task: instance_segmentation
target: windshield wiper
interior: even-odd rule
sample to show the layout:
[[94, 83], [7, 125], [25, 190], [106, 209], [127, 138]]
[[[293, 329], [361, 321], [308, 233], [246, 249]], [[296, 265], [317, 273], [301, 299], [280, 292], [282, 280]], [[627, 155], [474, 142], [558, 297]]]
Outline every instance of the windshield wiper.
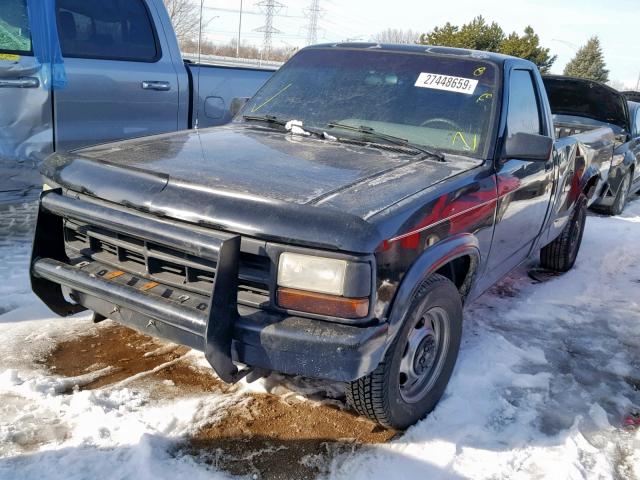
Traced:
[[411, 148], [436, 159], [441, 162], [445, 162], [445, 158], [443, 153], [433, 150], [428, 149], [424, 147], [411, 142], [406, 139], [376, 131], [376, 130], [371, 127], [360, 125], [362, 126], [356, 126], [334, 122], [330, 122], [326, 125], [330, 128], [338, 128], [356, 132], [371, 136], [372, 137], [387, 141], [394, 144]]
[[276, 124], [278, 125], [285, 126], [287, 121], [280, 119], [273, 115], [243, 115], [243, 119], [246, 121], [257, 121]]
[[[243, 118], [246, 121], [257, 121], [275, 124], [287, 128], [287, 131], [292, 131], [292, 127], [296, 127], [298, 128], [307, 134], [316, 136], [320, 138], [326, 139], [324, 132], [318, 129], [313, 128], [296, 123], [293, 121], [284, 120], [277, 117], [273, 115], [265, 115], [261, 116], [255, 115], [244, 115]], [[289, 126], [291, 123], [291, 127]]]

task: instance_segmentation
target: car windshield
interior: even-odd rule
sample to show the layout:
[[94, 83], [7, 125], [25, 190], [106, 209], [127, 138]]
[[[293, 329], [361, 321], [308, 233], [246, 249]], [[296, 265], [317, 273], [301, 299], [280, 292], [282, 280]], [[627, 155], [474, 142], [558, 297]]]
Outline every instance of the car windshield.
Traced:
[[498, 71], [494, 65], [475, 58], [406, 52], [387, 52], [378, 50], [316, 49], [302, 50], [282, 67], [248, 103], [243, 110], [243, 115], [274, 117], [281, 120], [299, 120], [305, 126], [323, 130], [334, 136], [360, 136], [366, 140], [376, 141], [357, 131], [361, 128], [404, 139], [411, 143], [447, 152], [481, 158], [488, 158], [497, 106]]

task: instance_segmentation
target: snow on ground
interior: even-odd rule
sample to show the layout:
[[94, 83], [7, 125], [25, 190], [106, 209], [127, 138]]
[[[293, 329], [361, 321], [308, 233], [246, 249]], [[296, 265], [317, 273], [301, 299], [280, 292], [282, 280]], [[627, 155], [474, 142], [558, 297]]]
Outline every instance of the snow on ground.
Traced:
[[[620, 218], [590, 217], [576, 268], [570, 273], [537, 285], [522, 268], [467, 308], [461, 356], [444, 399], [429, 417], [389, 444], [359, 449], [359, 453], [336, 455], [329, 476], [336, 479], [483, 478], [611, 478], [640, 479], [640, 432], [623, 428], [624, 415], [640, 409], [640, 200], [634, 201]], [[87, 314], [70, 319], [57, 319], [30, 293], [27, 274], [30, 238], [35, 209], [32, 203], [23, 205], [0, 205], [0, 422], [0, 479], [80, 479], [91, 478], [138, 479], [214, 479], [230, 477], [190, 455], [174, 453], [176, 442], [218, 418], [243, 399], [249, 387], [229, 392], [158, 400], [126, 381], [95, 390], [67, 391], [78, 379], [65, 379], [46, 370], [40, 360], [53, 344], [92, 327]], [[189, 352], [187, 360], [201, 365], [202, 355]], [[273, 389], [273, 378], [251, 389]]]

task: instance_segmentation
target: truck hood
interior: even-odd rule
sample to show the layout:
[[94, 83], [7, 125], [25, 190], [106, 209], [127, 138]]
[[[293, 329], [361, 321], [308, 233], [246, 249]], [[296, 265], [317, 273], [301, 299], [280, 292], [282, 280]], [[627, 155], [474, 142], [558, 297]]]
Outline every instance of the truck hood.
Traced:
[[585, 117], [617, 126], [627, 131], [629, 127], [627, 101], [621, 93], [602, 83], [584, 79], [560, 76], [544, 76], [543, 80], [553, 114]]
[[457, 157], [446, 163], [376, 148], [297, 136], [254, 125], [233, 124], [199, 131], [187, 131], [108, 144], [50, 157], [43, 166], [43, 175], [63, 187], [140, 210], [260, 238], [298, 243], [356, 252], [372, 252], [383, 239], [375, 224], [375, 215], [414, 193], [478, 165], [480, 161]]

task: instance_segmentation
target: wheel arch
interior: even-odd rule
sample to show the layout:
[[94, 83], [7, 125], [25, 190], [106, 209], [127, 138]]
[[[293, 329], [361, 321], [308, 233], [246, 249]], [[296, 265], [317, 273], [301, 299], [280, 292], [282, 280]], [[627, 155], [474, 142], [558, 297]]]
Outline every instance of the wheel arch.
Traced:
[[[595, 190], [601, 179], [602, 178], [600, 172], [594, 168], [590, 167], [584, 174], [581, 180], [580, 185], [580, 191], [576, 193], [576, 199], [580, 193], [584, 194], [588, 200], [594, 199], [597, 197], [597, 193]], [[592, 191], [590, 190], [595, 189]]]
[[389, 321], [389, 340], [386, 344], [390, 345], [401, 327], [409, 311], [412, 299], [423, 281], [433, 274], [438, 273], [452, 280], [464, 298], [472, 288], [480, 262], [480, 252], [478, 239], [474, 235], [467, 233], [451, 237], [425, 250], [412, 265], [405, 275], [395, 295], [390, 308]]

